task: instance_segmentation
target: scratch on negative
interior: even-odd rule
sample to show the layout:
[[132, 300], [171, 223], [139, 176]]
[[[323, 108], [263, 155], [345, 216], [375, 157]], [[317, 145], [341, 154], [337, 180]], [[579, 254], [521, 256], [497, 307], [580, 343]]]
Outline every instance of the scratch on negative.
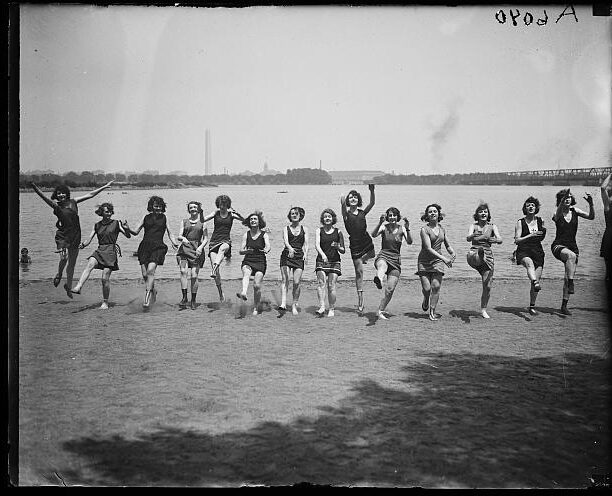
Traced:
[[63, 478], [56, 472], [53, 473], [55, 474], [57, 478], [59, 478], [64, 486], [67, 486]]

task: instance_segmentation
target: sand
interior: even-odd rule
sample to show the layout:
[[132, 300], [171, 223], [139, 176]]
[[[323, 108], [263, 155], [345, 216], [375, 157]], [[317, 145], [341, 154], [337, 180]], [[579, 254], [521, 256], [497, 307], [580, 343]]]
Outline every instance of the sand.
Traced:
[[111, 279], [111, 308], [101, 311], [101, 283], [93, 277], [72, 301], [49, 281], [19, 283], [19, 485], [85, 485], [218, 486], [311, 484], [442, 487], [588, 487], [609, 472], [609, 326], [604, 281], [577, 280], [568, 318], [558, 313], [562, 280], [543, 280], [536, 317], [527, 314], [528, 280], [495, 280], [487, 320], [479, 316], [480, 280], [444, 280], [438, 309], [442, 320], [431, 323], [420, 308], [420, 284], [416, 278], [402, 279], [388, 308], [390, 319], [382, 322], [374, 317], [381, 294], [369, 280], [365, 286], [366, 315], [357, 316], [354, 283], [340, 281], [335, 318], [316, 317], [317, 300], [314, 282], [303, 285], [300, 316], [278, 313], [279, 283], [264, 280], [265, 312], [252, 316], [252, 286], [245, 305], [234, 296], [241, 281], [224, 281], [231, 303], [218, 304], [215, 286], [203, 275], [196, 310], [179, 310], [179, 280], [157, 280], [158, 298], [150, 312], [142, 313], [143, 282]]

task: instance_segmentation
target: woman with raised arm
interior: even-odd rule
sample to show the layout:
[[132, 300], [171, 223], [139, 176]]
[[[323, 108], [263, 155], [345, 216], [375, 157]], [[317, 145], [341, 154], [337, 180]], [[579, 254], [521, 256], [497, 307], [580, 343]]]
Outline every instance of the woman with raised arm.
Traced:
[[70, 290], [73, 293], [80, 294], [82, 287], [88, 279], [93, 269], [97, 269], [102, 270], [102, 287], [103, 301], [100, 307], [102, 309], [108, 309], [108, 302], [110, 294], [110, 277], [113, 271], [119, 270], [118, 263], [118, 256], [121, 256], [121, 250], [117, 243], [117, 239], [120, 232], [129, 239], [132, 235], [125, 230], [123, 225], [118, 221], [111, 218], [114, 213], [114, 208], [112, 203], [104, 202], [94, 212], [103, 219], [96, 223], [87, 241], [81, 243], [79, 248], [83, 249], [89, 245], [96, 234], [99, 247], [88, 257], [87, 265], [82, 274], [76, 286]]
[[540, 209], [540, 201], [536, 198], [531, 196], [525, 200], [522, 209], [524, 217], [518, 220], [515, 229], [515, 243], [517, 246], [515, 253], [516, 264], [525, 267], [529, 279], [531, 283], [530, 288], [530, 293], [529, 314], [536, 315], [535, 305], [538, 293], [541, 289], [540, 281], [543, 269], [545, 255], [542, 246], [542, 242], [545, 238], [546, 232], [543, 219], [536, 215]]
[[354, 267], [355, 273], [355, 280], [358, 298], [357, 310], [359, 315], [363, 315], [364, 309], [363, 286], [363, 265], [370, 259], [375, 257], [375, 252], [373, 243], [370, 235], [367, 230], [366, 216], [375, 204], [375, 184], [369, 184], [370, 198], [369, 204], [364, 209], [358, 208], [362, 206], [362, 196], [355, 190], [351, 190], [346, 197], [341, 196], [341, 210], [346, 230], [349, 236], [349, 246]]
[[211, 265], [211, 273], [210, 277], [215, 279], [220, 301], [225, 301], [225, 297], [222, 289], [221, 280], [219, 269], [221, 262], [226, 258], [231, 259], [231, 238], [230, 233], [235, 219], [243, 222], [244, 218], [231, 207], [232, 202], [230, 197], [226, 195], [221, 195], [216, 198], [215, 203], [217, 210], [204, 217], [203, 223], [213, 219], [213, 232], [211, 236], [209, 247], [209, 257]]
[[374, 278], [374, 282], [378, 289], [382, 289], [382, 281], [386, 274], [386, 280], [385, 291], [380, 303], [377, 313], [378, 318], [385, 320], [388, 319], [384, 312], [392, 297], [399, 280], [401, 272], [401, 266], [400, 251], [403, 238], [409, 245], [414, 242], [410, 233], [408, 218], [404, 218], [404, 225], [400, 226], [398, 223], [401, 217], [400, 211], [396, 207], [391, 207], [386, 210], [386, 213], [380, 216], [379, 222], [372, 232], [372, 237], [376, 237], [382, 235], [381, 249], [374, 262], [377, 274]]
[[[431, 204], [426, 207], [425, 212], [420, 219], [427, 224], [421, 228], [420, 235], [422, 247], [417, 260], [418, 266], [417, 275], [419, 275], [422, 287], [423, 298], [422, 307], [423, 311], [429, 311], [429, 319], [436, 322], [442, 316], [435, 312], [439, 298], [439, 294], [446, 267], [452, 267], [456, 255], [446, 236], [445, 230], [440, 224], [443, 218], [441, 206], [437, 204]], [[443, 243], [450, 257], [443, 256], [441, 250]]]
[[578, 260], [579, 252], [576, 240], [576, 236], [579, 216], [592, 221], [595, 217], [593, 205], [593, 200], [590, 194], [586, 193], [584, 198], [590, 207], [588, 213], [579, 208], [575, 207], [576, 201], [569, 188], [559, 191], [556, 196], [557, 209], [552, 219], [556, 226], [556, 235], [551, 247], [553, 256], [564, 263], [565, 269], [562, 303], [560, 311], [565, 315], [571, 315], [571, 312], [566, 308], [569, 300], [569, 295], [574, 294], [574, 276]]
[[266, 225], [262, 212], [255, 211], [243, 220], [243, 225], [248, 226], [249, 230], [244, 233], [240, 254], [244, 256], [241, 267], [243, 272], [242, 291], [236, 294], [236, 296], [246, 302], [250, 277], [253, 276], [254, 304], [253, 315], [257, 315], [261, 311], [260, 307], [261, 297], [261, 284], [267, 268], [266, 254], [270, 251], [270, 244], [268, 233], [263, 231]]
[[609, 174], [604, 180], [601, 185], [601, 196], [604, 209], [605, 229], [600, 249], [600, 256], [604, 258], [606, 270], [605, 281], [609, 286], [612, 274], [612, 209], [610, 208], [612, 193], [612, 174]]
[[338, 278], [341, 274], [341, 259], [340, 254], [345, 253], [344, 239], [342, 233], [335, 226], [337, 219], [336, 213], [331, 208], [327, 208], [322, 211], [320, 218], [321, 227], [315, 231], [315, 247], [318, 254], [316, 259], [317, 291], [319, 303], [319, 308], [315, 313], [321, 317], [325, 314], [325, 293], [327, 287], [329, 306], [328, 317], [334, 317], [335, 313], [336, 295], [336, 283]]
[[154, 286], [156, 267], [164, 264], [168, 246], [162, 241], [166, 232], [174, 248], [178, 248], [177, 243], [167, 224], [167, 219], [164, 213], [166, 210], [166, 204], [162, 198], [158, 196], [151, 196], [147, 205], [148, 214], [144, 216], [136, 230], [132, 230], [126, 221], [124, 221], [124, 228], [136, 237], [144, 227], [144, 236], [138, 248], [137, 253], [142, 275], [145, 282], [145, 294], [143, 304], [143, 308], [146, 310], [150, 308], [150, 304], [156, 300], [156, 291]]
[[203, 222], [203, 213], [200, 202], [194, 201], [190, 201], [187, 206], [189, 217], [182, 220], [178, 231], [180, 234], [176, 238], [180, 244], [177, 253], [177, 260], [180, 270], [180, 282], [182, 295], [182, 299], [179, 303], [179, 308], [186, 308], [188, 304], [187, 293], [190, 285], [191, 293], [191, 299], [190, 308], [195, 311], [198, 286], [198, 279], [199, 271], [205, 262], [205, 255], [203, 255], [203, 251], [208, 241], [208, 234]]
[[104, 190], [110, 187], [114, 181], [110, 181], [105, 185], [77, 198], [72, 199], [70, 189], [64, 185], [58, 185], [53, 192], [50, 199], [46, 197], [39, 187], [32, 182], [31, 186], [34, 190], [53, 210], [58, 219], [56, 224], [57, 230], [55, 237], [57, 252], [60, 256], [57, 273], [53, 280], [55, 288], [59, 285], [63, 276], [64, 269], [66, 269], [66, 282], [64, 289], [69, 298], [73, 298], [71, 291], [75, 267], [81, 240], [81, 230], [77, 204], [94, 197]]
[[290, 223], [285, 229], [283, 234], [284, 248], [280, 257], [281, 285], [281, 303], [279, 307], [280, 311], [287, 311], [286, 302], [290, 279], [293, 279], [292, 306], [292, 315], [298, 315], [298, 306], [301, 289], [300, 284], [305, 262], [308, 252], [308, 229], [300, 223], [305, 215], [305, 210], [301, 207], [292, 207], [287, 216]]
[[487, 308], [490, 296], [494, 271], [494, 259], [491, 247], [493, 243], [502, 244], [502, 238], [496, 225], [490, 222], [491, 218], [490, 210], [487, 203], [482, 202], [477, 207], [473, 217], [475, 222], [470, 224], [466, 240], [472, 243], [471, 247], [467, 254], [467, 261], [470, 266], [480, 273], [482, 280], [481, 307], [481, 314], [483, 318], [489, 319], [490, 317], [487, 312]]

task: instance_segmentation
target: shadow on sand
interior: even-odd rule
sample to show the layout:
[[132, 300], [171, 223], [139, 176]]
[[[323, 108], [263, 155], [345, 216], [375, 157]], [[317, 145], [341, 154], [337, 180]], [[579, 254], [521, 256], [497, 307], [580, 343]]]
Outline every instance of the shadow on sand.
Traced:
[[65, 442], [62, 448], [79, 457], [79, 466], [87, 467], [88, 478], [76, 470], [61, 472], [64, 479], [73, 484], [132, 485], [232, 485], [248, 484], [285, 485], [303, 482], [340, 485], [361, 484], [438, 487], [589, 487], [589, 475], [609, 473], [608, 436], [609, 362], [595, 355], [577, 354], [533, 359], [473, 354], [427, 354], [419, 357], [420, 362], [403, 367], [405, 388], [397, 390], [367, 379], [355, 384], [351, 395], [342, 400], [339, 407], [321, 406], [319, 417], [300, 417], [290, 423], [263, 422], [246, 431], [234, 431], [216, 435], [170, 427], [129, 439], [120, 433], [99, 438], [78, 438]]

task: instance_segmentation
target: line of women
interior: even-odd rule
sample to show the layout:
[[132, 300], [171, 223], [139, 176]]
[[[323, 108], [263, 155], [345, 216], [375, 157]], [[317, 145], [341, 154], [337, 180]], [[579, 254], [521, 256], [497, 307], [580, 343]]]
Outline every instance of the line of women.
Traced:
[[[181, 300], [178, 307], [195, 309], [200, 270], [206, 263], [205, 249], [207, 245], [212, 278], [217, 286], [220, 302], [227, 301], [222, 285], [220, 269], [224, 260], [231, 258], [232, 241], [230, 236], [234, 220], [238, 220], [246, 227], [239, 252], [242, 256], [242, 288], [236, 295], [241, 301], [247, 301], [249, 284], [253, 281], [254, 316], [261, 312], [262, 283], [267, 269], [267, 256], [271, 247], [268, 229], [262, 211], [255, 211], [244, 218], [231, 207], [231, 199], [224, 194], [216, 198], [214, 211], [205, 216], [200, 202], [190, 201], [187, 205], [187, 215], [180, 223], [177, 237], [170, 231], [165, 214], [166, 205], [162, 197], [153, 196], [149, 199], [146, 214], [134, 230], [127, 222], [111, 219], [115, 209], [111, 203], [102, 203], [94, 212], [102, 218], [94, 226], [88, 239], [82, 243], [77, 204], [95, 196], [112, 185], [113, 181], [76, 199], [71, 199], [69, 187], [59, 185], [48, 199], [34, 183], [32, 188], [53, 210], [58, 219], [55, 239], [60, 257], [58, 272], [52, 283], [58, 287], [66, 267], [67, 282], [63, 287], [70, 298], [79, 293], [94, 269], [102, 270], [103, 309], [107, 309], [110, 292], [110, 274], [118, 269], [118, 258], [121, 254], [117, 240], [120, 233], [129, 238], [145, 231], [137, 252], [145, 287], [143, 308], [147, 310], [156, 299], [155, 278], [156, 267], [164, 264], [168, 248], [164, 241], [166, 235], [175, 249], [180, 273]], [[398, 284], [402, 268], [400, 252], [403, 242], [413, 244], [409, 220], [395, 207], [388, 207], [372, 231], [368, 232], [366, 216], [375, 205], [375, 185], [369, 185], [369, 202], [364, 209], [360, 192], [352, 190], [340, 199], [341, 214], [349, 240], [349, 247], [355, 275], [358, 314], [364, 315], [364, 266], [372, 258], [375, 271], [373, 282], [382, 293], [377, 312], [378, 319], [388, 320], [386, 309]], [[436, 311], [444, 274], [455, 262], [456, 254], [442, 225], [444, 215], [440, 204], [432, 203], [425, 208], [421, 218], [424, 224], [420, 230], [421, 249], [418, 255], [416, 276], [420, 279], [423, 298], [421, 306], [431, 321], [437, 321], [441, 316]], [[556, 227], [556, 235], [551, 246], [552, 255], [564, 264], [565, 272], [560, 313], [571, 316], [567, 302], [575, 290], [574, 277], [579, 255], [576, 239], [578, 218], [594, 219], [593, 199], [587, 192], [584, 198], [588, 205], [588, 212], [576, 206], [576, 198], [568, 188], [556, 194], [557, 207], [552, 219]], [[330, 207], [320, 213], [320, 226], [315, 233], [318, 316], [334, 317], [336, 300], [336, 282], [341, 273], [341, 255], [345, 253], [344, 235], [336, 226], [338, 217]], [[529, 312], [534, 316], [537, 296], [541, 288], [541, 279], [545, 256], [542, 244], [547, 231], [542, 218], [538, 216], [540, 205], [538, 198], [528, 197], [522, 207], [523, 217], [517, 221], [514, 235], [516, 264], [524, 267], [530, 281]], [[296, 206], [289, 209], [287, 226], [283, 230], [283, 250], [280, 257], [281, 293], [280, 312], [286, 312], [289, 287], [292, 282], [292, 314], [299, 314], [300, 283], [309, 251], [309, 229], [301, 223], [307, 214], [303, 208]], [[480, 274], [482, 282], [480, 313], [484, 319], [490, 318], [487, 312], [494, 272], [493, 245], [503, 243], [499, 228], [492, 221], [488, 203], [480, 202], [475, 211], [465, 239], [471, 243], [466, 257], [467, 263]], [[610, 206], [612, 195], [612, 174], [602, 182], [601, 190], [606, 226], [600, 252], [606, 263], [606, 282], [610, 279], [610, 261], [612, 257], [612, 236]], [[75, 287], [71, 286], [78, 250], [89, 246], [95, 235], [99, 246], [88, 258], [87, 265]], [[373, 239], [381, 236], [381, 248], [376, 255]], [[209, 238], [206, 223], [213, 220], [213, 231]]]

